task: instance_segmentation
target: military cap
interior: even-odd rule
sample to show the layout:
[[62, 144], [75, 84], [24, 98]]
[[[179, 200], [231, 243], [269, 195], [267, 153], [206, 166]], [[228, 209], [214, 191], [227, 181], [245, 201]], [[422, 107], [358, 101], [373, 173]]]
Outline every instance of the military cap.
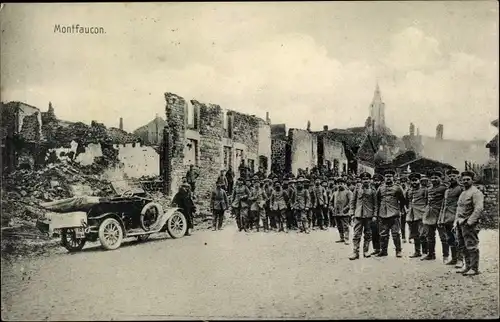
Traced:
[[439, 171], [435, 170], [437, 171], [432, 171], [431, 173], [431, 177], [436, 176], [440, 178], [444, 175], [441, 173], [443, 172]]
[[336, 181], [339, 183], [345, 183], [346, 181], [346, 179], [342, 177], [338, 178]]
[[361, 179], [370, 179], [371, 177], [370, 173], [366, 172], [364, 172], [360, 174], [359, 177]]
[[381, 181], [383, 180], [383, 176], [379, 174], [375, 174], [372, 179], [375, 181]]
[[252, 178], [252, 180], [259, 180], [259, 176], [258, 175], [254, 175]]
[[299, 182], [300, 179], [294, 180], [296, 179], [292, 179], [288, 180], [288, 183], [295, 183]]
[[461, 173], [456, 169], [448, 169], [450, 170], [446, 171], [446, 174], [449, 175], [454, 174], [458, 175]]
[[409, 175], [409, 179], [411, 180], [416, 179], [420, 180], [421, 179], [421, 175], [418, 173], [412, 173]]
[[385, 175], [390, 175], [394, 176], [395, 175], [395, 171], [390, 169], [389, 169], [385, 171], [384, 174]]
[[279, 182], [278, 178], [275, 177], [272, 181], [273, 182]]
[[274, 181], [269, 178], [267, 178], [262, 181], [267, 182], [272, 182]]
[[321, 181], [321, 179], [320, 178], [316, 178], [314, 181], [317, 183], [320, 183]]
[[183, 183], [182, 182], [181, 187], [191, 188], [191, 186], [187, 183]]
[[246, 180], [242, 177], [238, 177], [237, 181], [243, 181]]
[[328, 179], [323, 179], [322, 178], [321, 183], [328, 183]]
[[474, 172], [470, 171], [464, 171], [461, 173], [461, 177], [467, 176], [473, 178], [474, 178], [475, 174]]
[[276, 180], [276, 182], [275, 180], [273, 184], [276, 186], [280, 186], [282, 184], [280, 182]]
[[423, 175], [421, 175], [421, 179], [419, 180], [424, 181], [429, 181], [429, 178], [427, 176]]

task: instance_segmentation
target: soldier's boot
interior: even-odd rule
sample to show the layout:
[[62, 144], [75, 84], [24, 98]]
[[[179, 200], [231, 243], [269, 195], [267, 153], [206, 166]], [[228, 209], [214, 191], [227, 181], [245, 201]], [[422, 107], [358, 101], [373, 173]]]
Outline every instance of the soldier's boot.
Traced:
[[463, 252], [461, 251], [457, 248], [457, 262], [455, 266], [455, 268], [457, 268], [458, 269], [463, 267], [465, 263], [464, 260]]
[[376, 257], [383, 257], [388, 256], [387, 247], [388, 249], [388, 239], [386, 240], [381, 239], [380, 242], [381, 249], [380, 250], [377, 254]]
[[421, 251], [421, 247], [420, 240], [417, 238], [415, 238], [414, 243], [414, 253], [409, 256], [409, 258], [415, 258], [420, 257], [422, 256]]
[[428, 255], [428, 244], [426, 240], [420, 240], [421, 245], [422, 249], [422, 254], [426, 255], [427, 253]]
[[359, 251], [357, 251], [355, 250], [349, 257], [350, 260], [354, 260], [359, 259]]
[[463, 274], [467, 273], [470, 269], [471, 271], [471, 263], [468, 252], [467, 250], [463, 250], [463, 255], [465, 264], [463, 268], [457, 271], [456, 272], [456, 273]]
[[478, 275], [480, 274], [479, 267], [479, 249], [475, 249], [477, 250], [469, 251], [468, 251], [470, 259], [469, 258], [470, 264], [470, 271], [462, 274], [467, 275]]
[[393, 238], [393, 241], [395, 245], [396, 251], [396, 256], [397, 258], [401, 258], [402, 257], [402, 253], [401, 240], [399, 235]]
[[449, 257], [450, 247], [447, 243], [448, 242], [443, 242], [442, 245], [443, 263], [445, 264], [449, 261]]
[[344, 243], [345, 245], [349, 245], [349, 229], [348, 227], [345, 231], [344, 229]]
[[455, 246], [450, 246], [451, 258], [450, 260], [445, 263], [445, 265], [453, 265], [457, 264], [457, 250]]
[[368, 258], [371, 257], [371, 253], [370, 255], [369, 250], [370, 241], [365, 241], [364, 239], [363, 250], [363, 256], [364, 258]]
[[370, 254], [373, 256], [377, 256], [380, 251], [380, 249], [374, 249], [374, 251]]
[[434, 260], [436, 259], [435, 254], [435, 242], [429, 241], [427, 243], [428, 248], [428, 252], [425, 256], [420, 259], [422, 260]]

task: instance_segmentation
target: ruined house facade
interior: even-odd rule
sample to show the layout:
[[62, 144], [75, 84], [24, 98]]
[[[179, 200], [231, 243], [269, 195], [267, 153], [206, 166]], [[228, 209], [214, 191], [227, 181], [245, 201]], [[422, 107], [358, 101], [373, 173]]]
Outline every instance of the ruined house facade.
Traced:
[[169, 133], [169, 147], [170, 151], [167, 156], [162, 158], [162, 162], [169, 162], [167, 179], [171, 192], [175, 193], [180, 185], [190, 165], [195, 165], [201, 174], [197, 181], [196, 194], [202, 198], [209, 198], [221, 170], [226, 170], [231, 166], [237, 179], [239, 175], [238, 167], [243, 159], [252, 172], [256, 172], [261, 166], [266, 174], [270, 172], [271, 158], [271, 131], [269, 118], [265, 120], [252, 115], [243, 114], [233, 110], [226, 110], [215, 104], [206, 104], [193, 100], [188, 100], [178, 95], [171, 93], [165, 93], [167, 126]]
[[272, 170], [277, 174], [290, 173], [297, 175], [299, 169], [310, 169], [317, 167], [325, 166], [329, 169], [337, 168], [339, 174], [347, 172], [347, 159], [342, 142], [331, 138], [323, 132], [316, 132], [300, 129], [292, 128], [287, 131], [285, 124], [272, 124], [271, 129]]

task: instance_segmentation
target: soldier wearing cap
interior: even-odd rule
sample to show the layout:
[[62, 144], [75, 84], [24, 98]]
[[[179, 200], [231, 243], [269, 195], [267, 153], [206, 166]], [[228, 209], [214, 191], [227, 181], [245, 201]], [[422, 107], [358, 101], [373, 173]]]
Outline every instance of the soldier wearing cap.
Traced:
[[288, 230], [286, 224], [286, 217], [287, 205], [286, 192], [282, 188], [279, 182], [275, 182], [273, 190], [270, 197], [270, 203], [271, 215], [276, 223], [278, 231], [282, 231], [287, 232]]
[[347, 190], [345, 179], [341, 178], [337, 181], [339, 182], [338, 189], [334, 194], [333, 199], [334, 209], [334, 213], [336, 224], [339, 234], [340, 238], [336, 243], [343, 243], [347, 245], [349, 244], [349, 230], [350, 210], [350, 206], [352, 198], [353, 198], [352, 193], [348, 188]]
[[250, 190], [247, 184], [242, 176], [237, 179], [237, 183], [233, 190], [232, 199], [232, 208], [235, 215], [239, 231], [247, 231], [248, 210], [249, 208], [248, 198], [250, 194]]
[[187, 229], [185, 233], [186, 236], [190, 236], [191, 232], [194, 227], [193, 218], [193, 214], [196, 210], [192, 197], [191, 193], [190, 188], [191, 187], [189, 183], [183, 183], [179, 188], [178, 192], [174, 196], [171, 203], [175, 205], [181, 209], [186, 219], [187, 223]]
[[376, 192], [370, 185], [371, 175], [365, 171], [364, 173], [360, 174], [361, 183], [361, 187], [357, 187], [354, 192], [351, 202], [350, 211], [353, 217], [354, 226], [353, 237], [353, 254], [348, 258], [351, 260], [359, 259], [359, 248], [362, 235], [364, 235], [363, 242], [363, 257], [370, 257], [369, 251], [369, 247], [371, 240], [371, 229], [370, 224], [375, 217], [376, 209]]
[[323, 215], [323, 223], [326, 231], [330, 225], [329, 206], [328, 184], [327, 178], [323, 178], [321, 182], [321, 186], [323, 187], [324, 192], [324, 196]]
[[222, 169], [216, 181], [216, 186], [218, 186], [220, 185], [223, 190], [226, 191], [228, 186], [228, 182], [226, 177], [224, 169]]
[[431, 183], [428, 176], [423, 174], [421, 176], [420, 182], [422, 186], [426, 188], [430, 188], [431, 187]]
[[436, 235], [436, 230], [438, 231], [440, 239], [442, 245], [443, 261], [447, 263], [449, 255], [449, 248], [446, 235], [444, 230], [438, 227], [437, 223], [439, 215], [443, 205], [446, 186], [441, 182], [442, 174], [440, 171], [433, 171], [431, 174], [431, 180], [432, 186], [428, 190], [428, 197], [427, 208], [423, 216], [424, 232], [427, 240], [428, 250], [428, 254], [421, 259], [424, 260], [433, 260], [437, 257], [435, 255]]
[[428, 196], [427, 198], [428, 189], [420, 185], [420, 181], [421, 175], [418, 173], [412, 173], [409, 175], [410, 183], [410, 187], [405, 193], [408, 206], [408, 211], [406, 220], [408, 223], [410, 232], [409, 239], [414, 241], [414, 253], [408, 257], [412, 258], [417, 258], [427, 253], [427, 241], [424, 233], [422, 219], [427, 206]]
[[[306, 178], [306, 179], [303, 180], [304, 188], [309, 194], [308, 202], [307, 207], [308, 208], [307, 213], [308, 228], [312, 230], [313, 224], [313, 202], [312, 198], [313, 194], [314, 184], [311, 184], [310, 180]], [[298, 219], [296, 216], [296, 222], [298, 227]]]
[[[406, 209], [403, 210], [401, 214], [401, 234], [403, 243], [406, 243], [406, 220], [407, 214]], [[399, 178], [399, 184], [401, 187], [405, 196], [408, 189], [408, 177], [405, 171]]]
[[478, 250], [479, 241], [478, 237], [479, 229], [478, 225], [483, 209], [484, 195], [478, 188], [473, 185], [474, 172], [466, 171], [461, 173], [461, 179], [464, 190], [459, 197], [457, 210], [455, 218], [454, 227], [457, 236], [458, 251], [463, 254], [465, 261], [465, 268], [456, 272], [466, 275], [475, 275], [479, 274], [479, 248]]
[[264, 181], [264, 189], [263, 187], [266, 196], [267, 196], [265, 208], [265, 220], [269, 223], [269, 227], [272, 229], [276, 229], [276, 224], [274, 216], [272, 216], [270, 208], [270, 198], [272, 194], [273, 190], [273, 181], [270, 179], [266, 178]]
[[295, 211], [294, 206], [296, 190], [295, 189], [295, 184], [296, 180], [294, 179], [290, 179], [287, 184], [287, 181], [284, 182], [283, 189], [285, 192], [285, 197], [287, 202], [286, 221], [286, 227], [288, 231], [292, 228], [295, 216]]
[[265, 215], [265, 204], [267, 197], [264, 191], [260, 185], [260, 180], [258, 176], [254, 174], [253, 179], [253, 185], [250, 191], [249, 199], [250, 203], [250, 209], [249, 229], [253, 229], [254, 224], [258, 233], [260, 230], [260, 221], [263, 221], [264, 230], [268, 231], [267, 223], [264, 219]]
[[307, 213], [309, 211], [310, 201], [310, 196], [309, 191], [305, 188], [304, 183], [309, 180], [305, 179], [299, 179], [297, 182], [297, 190], [295, 195], [293, 208], [294, 208], [296, 213], [298, 225], [300, 230], [305, 233], [309, 233]]
[[[372, 254], [370, 255], [377, 255], [380, 251], [380, 241], [379, 226], [379, 222], [377, 218], [371, 221], [372, 245], [374, 250]], [[382, 184], [384, 180], [383, 176], [377, 173], [372, 177], [372, 181], [371, 185], [374, 190], [377, 191], [378, 189]]]
[[387, 252], [389, 240], [389, 231], [391, 234], [396, 250], [396, 257], [402, 257], [402, 252], [400, 230], [401, 232], [400, 221], [400, 217], [402, 210], [406, 203], [403, 191], [399, 185], [394, 184], [394, 178], [395, 172], [392, 170], [388, 170], [384, 172], [385, 184], [379, 187], [377, 191], [377, 215], [379, 222], [381, 247], [381, 251], [377, 255], [378, 257], [387, 256]]
[[222, 225], [224, 220], [224, 213], [226, 209], [227, 211], [228, 205], [228, 200], [227, 195], [223, 187], [224, 183], [218, 182], [216, 190], [212, 191], [211, 202], [211, 208], [213, 216], [213, 229], [214, 231], [222, 229]]
[[335, 227], [335, 219], [333, 213], [334, 205], [334, 201], [333, 196], [336, 188], [335, 181], [335, 180], [332, 176], [328, 181], [327, 195], [328, 205], [329, 226], [331, 227]]
[[[438, 226], [446, 235], [451, 254], [451, 260], [445, 263], [447, 265], [457, 265], [459, 262], [462, 263], [462, 255], [458, 256], [456, 245], [455, 235], [453, 231], [453, 224], [457, 210], [459, 197], [463, 191], [463, 187], [459, 185], [458, 181], [459, 171], [455, 169], [451, 169], [446, 172], [448, 179], [448, 185], [444, 195], [444, 202], [438, 218]], [[457, 268], [462, 267], [459, 264]]]
[[315, 214], [316, 224], [322, 230], [326, 229], [325, 223], [327, 222], [326, 215], [327, 217], [327, 208], [326, 189], [321, 184], [321, 179], [315, 179], [315, 185], [312, 189], [311, 199], [312, 201], [312, 207]]

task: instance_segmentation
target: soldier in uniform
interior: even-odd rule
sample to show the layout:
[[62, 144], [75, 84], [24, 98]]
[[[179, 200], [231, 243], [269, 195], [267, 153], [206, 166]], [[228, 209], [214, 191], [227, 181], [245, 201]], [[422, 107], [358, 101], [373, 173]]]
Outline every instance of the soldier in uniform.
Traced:
[[248, 207], [249, 209], [248, 198], [250, 194], [250, 191], [243, 177], [239, 177], [236, 185], [233, 190], [232, 201], [232, 208], [235, 213], [236, 219], [239, 223], [238, 227], [239, 231], [247, 231]]
[[334, 214], [340, 238], [336, 243], [343, 243], [347, 245], [349, 244], [349, 214], [350, 205], [352, 197], [352, 192], [347, 188], [345, 180], [342, 178], [339, 179], [338, 191], [335, 192], [333, 196], [334, 208]]
[[363, 235], [363, 257], [370, 257], [369, 251], [369, 247], [371, 240], [371, 229], [370, 224], [375, 217], [376, 209], [376, 191], [370, 186], [371, 174], [365, 172], [360, 175], [361, 183], [361, 187], [357, 187], [354, 192], [351, 202], [350, 211], [353, 216], [354, 227], [353, 238], [353, 254], [348, 258], [351, 260], [359, 259], [359, 250], [361, 238]]
[[479, 241], [478, 237], [479, 229], [478, 225], [483, 209], [484, 196], [482, 192], [473, 185], [474, 172], [466, 171], [461, 173], [461, 178], [464, 189], [459, 198], [457, 210], [454, 225], [457, 237], [458, 251], [463, 254], [465, 261], [465, 268], [456, 272], [466, 275], [475, 275], [479, 274], [479, 248], [478, 250]]
[[[306, 211], [308, 224], [309, 229], [312, 229], [315, 223], [315, 220], [313, 220], [313, 215], [316, 220], [315, 216], [316, 217], [313, 213], [312, 204], [313, 206], [313, 200], [312, 200], [314, 185], [310, 184], [310, 180], [308, 179], [304, 179], [306, 180], [303, 180], [304, 189], [309, 193], [308, 203], [306, 206], [308, 210]], [[298, 225], [298, 221], [297, 219], [297, 223]]]
[[267, 197], [265, 208], [266, 215], [266, 219], [269, 223], [270, 227], [270, 229], [275, 229], [276, 227], [276, 223], [275, 218], [272, 214], [270, 208], [270, 198], [272, 194], [273, 190], [273, 181], [270, 179], [265, 179], [264, 182], [265, 182], [264, 187], [264, 191]]
[[321, 180], [316, 178], [315, 185], [312, 190], [312, 206], [313, 210], [316, 215], [317, 226], [322, 230], [326, 229], [325, 228], [325, 224], [326, 220], [325, 216], [325, 212], [324, 210], [327, 203], [326, 196], [326, 192], [325, 188], [321, 184]]
[[296, 191], [294, 186], [296, 181], [292, 179], [287, 182], [285, 181], [283, 189], [285, 190], [287, 199], [288, 209], [286, 215], [286, 226], [288, 230], [292, 229], [293, 226], [294, 228], [295, 215], [295, 211], [294, 206]]
[[431, 184], [428, 177], [427, 176], [422, 174], [421, 177], [420, 182], [422, 187], [426, 188], [430, 188], [431, 186]]
[[335, 179], [333, 178], [329, 178], [328, 183], [327, 195], [328, 205], [328, 212], [330, 227], [332, 227], [332, 228], [336, 226], [334, 214], [333, 216], [334, 205], [334, 202], [333, 195], [335, 191], [336, 187], [335, 186]]
[[274, 182], [274, 189], [270, 197], [270, 208], [272, 212], [272, 217], [274, 217], [277, 224], [277, 230], [280, 231], [288, 232], [286, 224], [286, 217], [287, 207], [286, 192], [282, 188], [280, 182]]
[[324, 201], [322, 209], [323, 213], [323, 225], [325, 230], [327, 230], [330, 225], [329, 207], [328, 202], [329, 198], [328, 193], [328, 183], [326, 179], [323, 179], [321, 183], [322, 188], [323, 186], [324, 196]]
[[[406, 243], [406, 219], [407, 215], [406, 210], [405, 208], [401, 214], [401, 234], [403, 243]], [[408, 189], [408, 177], [404, 174], [399, 178], [401, 188], [406, 197], [406, 192]]]
[[437, 224], [439, 215], [443, 205], [446, 186], [441, 181], [442, 173], [438, 171], [431, 172], [431, 180], [432, 186], [428, 190], [428, 197], [427, 208], [423, 216], [424, 232], [427, 240], [428, 250], [428, 254], [421, 259], [424, 260], [432, 260], [436, 259], [435, 254], [436, 234], [436, 230], [438, 230], [442, 246], [443, 256], [443, 260], [445, 263], [448, 259], [449, 253], [449, 249], [444, 231], [438, 228]]
[[250, 224], [250, 229], [253, 229], [254, 224], [258, 233], [260, 230], [260, 221], [263, 220], [263, 226], [265, 231], [269, 231], [268, 230], [267, 222], [263, 219], [265, 219], [265, 203], [267, 198], [264, 191], [261, 186], [259, 177], [256, 174], [253, 178], [253, 185], [250, 191], [249, 202], [250, 200], [250, 211], [251, 215]]
[[227, 195], [223, 187], [223, 183], [218, 182], [216, 189], [212, 192], [211, 201], [211, 208], [213, 216], [213, 231], [221, 230], [224, 218], [224, 213], [228, 206], [228, 202]]
[[293, 208], [295, 209], [298, 223], [300, 231], [305, 233], [309, 233], [308, 221], [307, 214], [309, 210], [310, 200], [310, 196], [309, 191], [305, 188], [304, 183], [309, 180], [305, 179], [299, 179], [297, 183], [297, 189], [294, 201], [294, 205]]
[[462, 257], [458, 257], [456, 245], [455, 235], [453, 231], [453, 225], [458, 205], [458, 200], [460, 195], [463, 191], [463, 189], [458, 182], [459, 170], [454, 169], [446, 171], [449, 185], [445, 192], [443, 205], [438, 218], [438, 228], [446, 234], [447, 239], [447, 243], [450, 249], [451, 255], [451, 260], [445, 263], [447, 265], [457, 265], [458, 260], [462, 261]]
[[186, 219], [187, 223], [187, 229], [184, 236], [190, 236], [193, 228], [194, 228], [193, 218], [193, 214], [196, 210], [196, 207], [193, 201], [190, 189], [190, 185], [187, 183], [183, 183], [179, 188], [178, 192], [174, 196], [170, 205], [179, 207], [182, 211]]
[[409, 188], [406, 192], [406, 199], [408, 206], [408, 211], [406, 220], [408, 223], [410, 232], [409, 239], [413, 240], [415, 252], [408, 257], [412, 258], [422, 257], [422, 254], [427, 254], [427, 241], [423, 229], [422, 218], [427, 206], [428, 197], [427, 196], [427, 188], [421, 186], [420, 181], [421, 175], [418, 173], [411, 173], [409, 176], [411, 186]]
[[[374, 217], [376, 218], [372, 220], [371, 225], [371, 231], [372, 243], [374, 251], [371, 255], [375, 256], [376, 255], [380, 252], [380, 241], [379, 226], [379, 222], [377, 217]], [[378, 189], [382, 184], [384, 180], [383, 176], [379, 174], [375, 174], [372, 179], [372, 181], [371, 185], [374, 190], [377, 191]]]
[[384, 174], [385, 180], [385, 184], [379, 187], [377, 191], [377, 208], [378, 212], [377, 216], [379, 220], [380, 228], [380, 234], [381, 250], [377, 255], [377, 257], [388, 256], [387, 252], [389, 240], [389, 231], [391, 234], [396, 250], [396, 257], [402, 257], [401, 239], [400, 232], [400, 217], [402, 209], [406, 203], [403, 191], [399, 185], [394, 184], [394, 176], [395, 172], [391, 170], [387, 170]]

